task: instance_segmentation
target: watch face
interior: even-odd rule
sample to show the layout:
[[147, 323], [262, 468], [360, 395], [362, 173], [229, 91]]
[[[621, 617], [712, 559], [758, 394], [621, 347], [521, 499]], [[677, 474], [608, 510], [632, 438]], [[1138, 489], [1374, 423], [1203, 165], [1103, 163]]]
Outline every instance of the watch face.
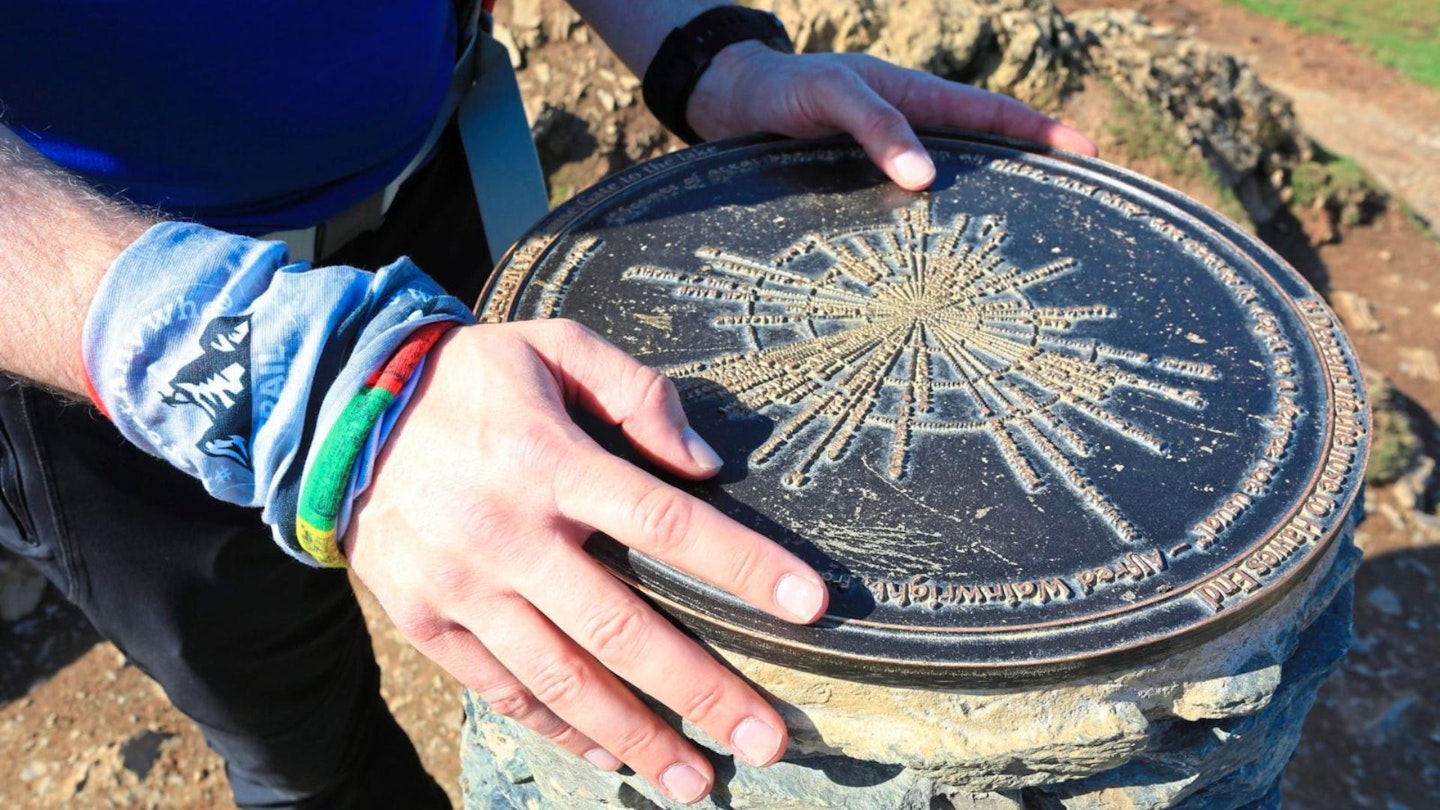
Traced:
[[[1317, 294], [1265, 247], [1218, 216], [1174, 191], [1096, 160], [1033, 151], [1001, 140], [933, 134], [923, 138], [939, 169], [933, 188], [914, 194], [890, 184], [851, 141], [748, 140], [684, 150], [609, 178], [557, 210], [513, 250], [482, 301], [483, 321], [562, 317], [578, 320], [677, 381], [692, 425], [722, 453], [727, 466], [712, 482], [674, 482], [797, 553], [831, 583], [831, 610], [815, 627], [779, 622], [707, 584], [599, 536], [590, 551], [679, 623], [714, 642], [795, 667], [892, 683], [986, 684], [1050, 678], [1145, 660], [1202, 640], [1253, 616], [1303, 579], [1353, 517], [1367, 447], [1368, 415], [1357, 366], [1336, 321]], [[611, 430], [591, 426], [611, 450], [644, 464]]]

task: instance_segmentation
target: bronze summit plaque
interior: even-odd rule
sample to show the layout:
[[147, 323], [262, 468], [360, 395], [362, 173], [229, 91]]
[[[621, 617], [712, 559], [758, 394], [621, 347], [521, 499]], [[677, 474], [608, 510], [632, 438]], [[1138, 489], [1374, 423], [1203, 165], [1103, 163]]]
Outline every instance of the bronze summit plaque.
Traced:
[[974, 136], [928, 135], [940, 175], [931, 191], [910, 194], [889, 183], [851, 141], [749, 140], [689, 149], [615, 175], [553, 212], [511, 253], [481, 302], [483, 320], [572, 317], [676, 379], [693, 424], [727, 459], [721, 476], [689, 490], [801, 555], [832, 584], [832, 610], [817, 626], [796, 627], [771, 619], [720, 591], [599, 537], [591, 551], [685, 627], [709, 639], [783, 664], [891, 683], [990, 685], [1056, 677], [1148, 660], [1244, 621], [1304, 577], [1354, 515], [1367, 446], [1368, 410], [1354, 357], [1331, 311], [1301, 278], [1259, 242], [1195, 202], [1146, 179], [1097, 161]]

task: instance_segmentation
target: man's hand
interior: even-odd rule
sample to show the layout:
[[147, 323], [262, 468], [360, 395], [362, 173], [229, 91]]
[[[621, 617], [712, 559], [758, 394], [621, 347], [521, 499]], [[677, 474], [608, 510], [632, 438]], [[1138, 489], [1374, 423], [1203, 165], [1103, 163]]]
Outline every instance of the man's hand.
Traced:
[[933, 163], [912, 130], [912, 125], [962, 128], [992, 132], [1093, 156], [1099, 151], [1090, 139], [1012, 98], [907, 69], [861, 54], [782, 54], [754, 41], [739, 42], [720, 51], [699, 81], [688, 103], [687, 118], [693, 129], [707, 140], [764, 132], [796, 137], [816, 137], [849, 132], [892, 180], [908, 190], [927, 188], [936, 176]]
[[680, 714], [754, 765], [770, 764], [785, 750], [785, 725], [775, 711], [747, 685], [672, 626], [581, 550], [596, 530], [747, 600], [757, 607], [789, 621], [810, 622], [824, 614], [827, 598], [822, 580], [794, 555], [601, 448], [571, 421], [565, 407], [574, 405], [620, 427], [631, 443], [655, 464], [686, 478], [703, 479], [719, 470], [720, 458], [689, 428], [672, 383], [573, 322], [544, 321], [458, 328], [431, 351], [423, 380], [381, 459], [373, 487], [345, 544], [351, 565], [412, 643], [480, 695], [492, 708], [606, 770], [628, 765], [680, 802], [693, 802], [707, 793], [715, 778], [707, 760], [624, 686], [627, 682]]

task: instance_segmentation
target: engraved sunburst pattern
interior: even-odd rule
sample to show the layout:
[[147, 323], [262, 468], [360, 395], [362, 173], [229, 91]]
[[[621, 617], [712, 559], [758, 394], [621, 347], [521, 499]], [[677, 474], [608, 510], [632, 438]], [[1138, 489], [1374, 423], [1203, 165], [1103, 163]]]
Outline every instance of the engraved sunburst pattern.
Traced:
[[863, 431], [884, 431], [889, 453], [880, 466], [894, 480], [904, 479], [916, 453], [944, 452], [923, 435], [988, 435], [1018, 485], [1032, 493], [1057, 480], [1125, 541], [1140, 540], [1140, 532], [1085, 473], [1082, 462], [1095, 452], [1093, 437], [1107, 432], [1158, 455], [1166, 452], [1163, 438], [1115, 409], [1114, 393], [1127, 388], [1198, 411], [1205, 402], [1196, 390], [1164, 381], [1168, 378], [1214, 381], [1218, 374], [1208, 363], [1151, 356], [1072, 335], [1078, 323], [1118, 317], [1107, 305], [1036, 306], [1029, 291], [1081, 268], [1075, 259], [1060, 255], [1040, 266], [1020, 267], [1005, 258], [1006, 223], [1000, 217], [957, 214], [948, 222], [935, 222], [927, 200], [897, 211], [892, 222], [831, 234], [810, 234], [770, 258], [760, 260], [704, 247], [696, 253], [704, 265], [696, 274], [651, 266], [630, 267], [624, 278], [668, 287], [672, 295], [715, 307], [714, 329], [741, 330], [751, 348], [668, 368], [688, 401], [719, 399], [727, 409], [757, 411], [778, 419], [774, 433], [750, 455], [752, 466], [785, 465], [784, 485], [801, 488], [851, 456]]

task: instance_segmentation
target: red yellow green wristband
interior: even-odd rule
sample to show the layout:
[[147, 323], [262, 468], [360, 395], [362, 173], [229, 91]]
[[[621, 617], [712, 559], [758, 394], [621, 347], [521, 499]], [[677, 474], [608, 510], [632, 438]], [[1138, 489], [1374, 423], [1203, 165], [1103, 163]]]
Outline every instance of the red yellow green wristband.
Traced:
[[447, 321], [426, 324], [407, 337], [387, 363], [368, 377], [364, 386], [346, 406], [334, 426], [324, 438], [314, 464], [302, 483], [297, 519], [297, 538], [302, 549], [324, 567], [345, 567], [346, 561], [337, 544], [338, 521], [354, 466], [373, 430], [438, 339], [457, 323]]

